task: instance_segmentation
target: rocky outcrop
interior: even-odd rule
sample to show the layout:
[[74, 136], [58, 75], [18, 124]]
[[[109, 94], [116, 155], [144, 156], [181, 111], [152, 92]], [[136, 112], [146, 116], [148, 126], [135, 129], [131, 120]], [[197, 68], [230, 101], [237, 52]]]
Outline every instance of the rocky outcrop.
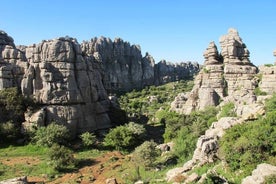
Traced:
[[154, 84], [157, 85], [165, 84], [166, 83], [176, 81], [193, 77], [196, 73], [198, 73], [200, 67], [197, 63], [193, 62], [189, 62], [173, 63], [168, 62], [164, 60], [163, 60], [156, 64], [155, 65], [154, 71], [155, 75], [155, 80]]
[[263, 184], [267, 183], [265, 181], [266, 177], [274, 175], [276, 175], [276, 166], [270, 165], [271, 164], [262, 163], [264, 164], [259, 164], [256, 169], [252, 171], [252, 175], [247, 177], [242, 180], [242, 184]]
[[21, 177], [19, 177], [11, 179], [6, 180], [4, 181], [0, 181], [0, 184], [28, 184], [27, 177], [25, 176]]
[[20, 87], [21, 81], [26, 69], [28, 65], [26, 58], [23, 52], [22, 52], [16, 48], [13, 42], [13, 39], [4, 32], [0, 30], [0, 89], [12, 87]]
[[145, 57], [142, 57], [140, 45], [132, 45], [128, 42], [123, 41], [122, 39], [118, 38], [113, 41], [111, 39], [103, 37], [99, 38], [93, 38], [88, 42], [84, 42], [81, 44], [82, 52], [90, 56], [94, 56], [98, 62], [102, 63], [104, 72], [105, 73], [104, 84], [108, 90], [108, 92], [114, 93], [115, 92], [124, 92], [129, 91], [133, 89], [141, 89], [146, 86], [153, 85], [158, 85], [174, 81], [188, 78], [192, 76], [199, 71], [199, 64], [190, 62], [186, 63], [174, 64], [164, 61], [164, 60], [156, 64], [153, 58], [150, 54], [146, 53]]
[[[84, 132], [110, 127], [111, 123], [108, 113], [111, 106], [111, 102], [103, 85], [103, 74], [101, 73], [100, 64], [93, 57], [83, 56], [81, 50], [80, 46], [74, 38], [64, 37], [46, 41], [37, 45], [33, 45], [25, 48], [26, 56], [29, 62], [29, 66], [22, 80], [21, 85], [22, 92], [24, 96], [32, 98], [42, 107], [38, 112], [31, 113], [31, 117], [26, 116], [25, 126], [30, 126], [32, 123], [31, 119], [37, 119], [36, 123], [46, 125], [54, 121], [60, 124], [65, 124], [71, 131], [73, 135]], [[37, 116], [38, 118], [32, 117]]]
[[271, 66], [267, 66], [263, 65], [259, 67], [259, 76], [261, 77], [259, 85], [260, 90], [267, 93], [268, 94], [273, 94], [276, 90], [276, 65]]
[[257, 80], [254, 78], [258, 71], [256, 67], [249, 61], [249, 52], [239, 36], [238, 32], [234, 29], [229, 29], [228, 34], [223, 36], [220, 38], [221, 54], [218, 53], [217, 47], [214, 42], [210, 43], [204, 54], [205, 61], [203, 67], [197, 76], [194, 83], [195, 83], [193, 90], [183, 98], [177, 97], [171, 106], [171, 110], [186, 114], [188, 114], [194, 110], [201, 110], [208, 106], [216, 106], [222, 101], [231, 101], [237, 104], [248, 104], [256, 101], [256, 97], [254, 91], [258, 84]]
[[77, 40], [69, 37], [62, 37], [50, 40], [44, 40], [40, 43], [29, 46], [15, 46], [12, 38], [1, 30], [0, 35], [0, 90], [5, 88], [16, 87], [22, 92], [23, 96], [33, 99], [38, 105], [38, 109], [29, 109], [25, 114], [25, 121], [23, 125], [25, 129], [35, 126], [45, 126], [54, 121], [54, 122], [65, 125], [70, 129], [73, 136], [82, 132], [96, 130], [110, 127], [114, 124], [120, 124], [125, 122], [125, 114], [119, 107], [114, 96], [109, 96], [110, 93], [124, 92], [150, 85], [160, 84], [189, 77], [195, 73], [200, 65], [191, 63], [175, 65], [163, 63], [156, 67], [153, 57], [146, 53], [145, 57], [142, 57], [140, 46], [128, 43], [119, 38], [112, 41], [108, 38], [103, 37], [99, 38], [93, 38], [88, 42], [84, 42], [80, 45]]

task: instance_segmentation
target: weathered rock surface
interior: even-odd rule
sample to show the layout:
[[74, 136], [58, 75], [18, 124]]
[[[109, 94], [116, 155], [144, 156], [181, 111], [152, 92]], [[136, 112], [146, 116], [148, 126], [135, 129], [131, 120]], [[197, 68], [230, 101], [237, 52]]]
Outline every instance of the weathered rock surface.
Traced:
[[22, 125], [26, 128], [34, 126], [45, 126], [52, 122], [66, 125], [71, 131], [73, 136], [84, 131], [89, 131], [111, 127], [113, 123], [118, 124], [123, 123], [124, 119], [124, 114], [120, 109], [116, 101], [113, 97], [107, 95], [110, 93], [128, 91], [150, 85], [160, 84], [189, 77], [198, 71], [199, 65], [195, 63], [184, 63], [177, 65], [162, 63], [157, 66], [152, 56], [147, 53], [145, 57], [142, 57], [141, 50], [139, 45], [131, 45], [119, 38], [112, 41], [108, 38], [94, 38], [88, 42], [84, 42], [80, 45], [77, 40], [69, 37], [62, 37], [50, 40], [44, 40], [40, 43], [29, 46], [15, 46], [12, 38], [2, 31], [0, 33], [0, 89], [11, 87], [17, 87], [22, 93], [26, 97], [34, 99], [40, 108], [25, 113], [25, 121]]
[[273, 94], [276, 90], [276, 65], [272, 66], [265, 66], [263, 65], [259, 67], [259, 75], [261, 76], [261, 80], [259, 84], [260, 90], [267, 93], [268, 94]]
[[265, 182], [265, 177], [273, 175], [276, 175], [276, 166], [274, 166], [269, 164], [263, 163], [264, 164], [259, 164], [256, 169], [252, 171], [252, 175], [247, 177], [242, 180], [242, 184], [264, 184]]
[[27, 67], [28, 65], [27, 60], [25, 56], [21, 51], [16, 48], [13, 42], [13, 39], [4, 32], [0, 30], [0, 89], [12, 87], [20, 87], [20, 83]]
[[3, 181], [0, 181], [0, 184], [28, 184], [27, 177], [25, 176], [21, 177], [5, 180]]
[[221, 54], [218, 53], [217, 47], [214, 42], [211, 42], [204, 53], [205, 62], [203, 67], [196, 78], [194, 87], [190, 94], [184, 98], [177, 97], [171, 106], [171, 109], [181, 113], [188, 114], [194, 110], [202, 110], [208, 106], [215, 106], [219, 104], [221, 100], [234, 102], [236, 104], [248, 104], [256, 101], [256, 97], [254, 91], [258, 84], [257, 80], [254, 78], [258, 71], [256, 67], [249, 61], [249, 52], [239, 36], [238, 32], [234, 29], [229, 29], [228, 34], [223, 36], [220, 38]]
[[105, 72], [104, 84], [110, 93], [121, 91], [125, 92], [134, 89], [140, 89], [146, 86], [151, 85], [158, 85], [174, 81], [188, 78], [192, 76], [199, 71], [199, 64], [190, 62], [186, 63], [174, 64], [164, 61], [164, 60], [156, 64], [153, 58], [150, 54], [146, 53], [145, 57], [142, 57], [140, 45], [132, 45], [128, 42], [123, 41], [122, 39], [118, 38], [113, 41], [111, 39], [103, 37], [99, 38], [93, 38], [88, 42], [84, 42], [81, 44], [82, 52], [90, 56], [94, 56], [98, 62], [102, 63], [104, 72]]
[[[53, 121], [60, 124], [66, 124], [71, 130], [73, 135], [87, 131], [111, 127], [111, 122], [107, 112], [110, 110], [111, 104], [103, 84], [103, 75], [100, 69], [100, 64], [91, 57], [83, 56], [79, 45], [76, 40], [68, 37], [60, 38], [41, 42], [43, 43], [25, 48], [26, 56], [29, 62], [29, 66], [25, 74], [21, 83], [22, 92], [24, 96], [32, 98], [41, 105], [43, 106], [43, 110], [40, 110], [31, 116], [36, 116], [39, 114], [38, 119], [40, 123], [46, 125]], [[28, 124], [33, 117], [26, 117], [27, 122], [23, 123], [26, 125]]]

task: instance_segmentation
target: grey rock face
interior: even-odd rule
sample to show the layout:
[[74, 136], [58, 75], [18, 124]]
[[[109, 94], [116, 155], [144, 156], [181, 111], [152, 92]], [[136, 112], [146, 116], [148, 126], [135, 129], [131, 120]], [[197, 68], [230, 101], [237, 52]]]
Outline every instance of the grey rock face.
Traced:
[[141, 50], [139, 45], [132, 45], [128, 42], [124, 42], [122, 39], [118, 38], [113, 41], [109, 39], [104, 37], [94, 38], [88, 42], [84, 42], [81, 44], [82, 52], [88, 55], [95, 57], [98, 62], [102, 63], [104, 72], [105, 73], [104, 84], [108, 90], [108, 92], [124, 92], [129, 91], [133, 89], [140, 89], [146, 86], [151, 85], [158, 85], [190, 77], [197, 73], [199, 69], [199, 65], [196, 63], [192, 63], [190, 62], [186, 63], [174, 64], [163, 61], [156, 64], [152, 56], [146, 53], [145, 57], [142, 57]]
[[19, 177], [11, 179], [6, 180], [4, 181], [0, 181], [0, 184], [28, 184], [27, 177], [25, 176], [21, 177]]
[[265, 177], [273, 175], [276, 175], [276, 166], [274, 166], [269, 164], [263, 163], [264, 164], [259, 164], [256, 169], [252, 171], [252, 175], [247, 177], [242, 180], [242, 184], [264, 184], [265, 182]]
[[26, 58], [23, 52], [22, 52], [16, 48], [13, 42], [13, 39], [9, 36], [4, 31], [0, 31], [0, 89], [12, 87], [19, 87], [23, 76], [28, 65]]
[[[111, 126], [111, 122], [108, 113], [111, 104], [103, 84], [103, 76], [100, 70], [98, 70], [100, 64], [92, 57], [83, 56], [81, 50], [80, 46], [75, 39], [67, 37], [46, 41], [26, 48], [25, 51], [30, 64], [25, 74], [21, 83], [22, 92], [24, 96], [30, 97], [43, 106], [44, 115], [39, 117], [44, 117], [44, 120], [40, 120], [40, 124], [46, 125], [53, 121], [60, 124], [64, 124], [69, 127], [73, 135], [86, 131], [90, 131], [98, 129], [106, 128]], [[34, 117], [28, 117], [26, 120], [36, 118]], [[28, 122], [23, 123], [28, 125]]]
[[261, 66], [259, 67], [259, 71], [262, 77], [261, 82], [260, 80], [259, 86], [261, 90], [261, 91], [266, 92], [266, 93], [271, 95], [272, 94], [276, 91], [276, 65], [272, 66]]
[[[201, 110], [208, 106], [214, 106], [219, 105], [220, 99], [237, 104], [251, 103], [256, 101], [256, 97], [254, 94], [254, 90], [258, 84], [254, 77], [258, 71], [256, 67], [248, 60], [249, 52], [239, 36], [238, 32], [234, 29], [229, 29], [228, 34], [223, 36], [220, 39], [221, 49], [221, 53], [219, 56], [216, 45], [212, 41], [204, 53], [205, 62], [202, 69], [197, 76], [195, 80], [195, 84], [193, 89], [186, 101], [185, 100], [183, 105], [182, 102], [172, 102], [171, 109], [188, 115], [192, 110]], [[178, 107], [174, 106], [178, 103]], [[179, 99], [176, 97], [175, 101]]]

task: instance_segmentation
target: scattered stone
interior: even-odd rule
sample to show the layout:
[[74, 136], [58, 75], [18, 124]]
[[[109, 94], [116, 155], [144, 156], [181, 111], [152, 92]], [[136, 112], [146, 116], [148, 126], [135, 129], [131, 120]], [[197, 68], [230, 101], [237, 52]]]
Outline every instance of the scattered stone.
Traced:
[[116, 178], [108, 178], [108, 180], [107, 178], [105, 183], [108, 184], [117, 184], [117, 182]]
[[25, 176], [21, 177], [19, 177], [15, 178], [2, 181], [0, 181], [0, 184], [28, 184], [27, 177]]
[[194, 173], [192, 173], [192, 174], [188, 176], [184, 183], [187, 184], [185, 183], [189, 183], [196, 182], [200, 177], [198, 174]]
[[263, 164], [259, 164], [256, 169], [252, 171], [252, 175], [247, 177], [242, 180], [242, 184], [264, 184], [265, 180], [265, 177], [272, 175], [276, 175], [276, 166], [270, 165], [271, 164], [261, 163]]

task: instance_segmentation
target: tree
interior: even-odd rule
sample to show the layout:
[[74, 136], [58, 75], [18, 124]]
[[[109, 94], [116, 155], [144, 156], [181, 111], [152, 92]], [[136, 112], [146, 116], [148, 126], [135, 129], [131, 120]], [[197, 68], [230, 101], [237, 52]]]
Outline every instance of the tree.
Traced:
[[155, 162], [157, 157], [160, 156], [161, 152], [160, 150], [156, 148], [157, 146], [157, 144], [155, 142], [151, 141], [145, 141], [144, 143], [139, 146], [135, 148], [135, 150], [133, 154], [133, 158], [132, 158], [135, 163], [138, 163], [146, 168], [150, 168], [154, 166], [154, 162]]

